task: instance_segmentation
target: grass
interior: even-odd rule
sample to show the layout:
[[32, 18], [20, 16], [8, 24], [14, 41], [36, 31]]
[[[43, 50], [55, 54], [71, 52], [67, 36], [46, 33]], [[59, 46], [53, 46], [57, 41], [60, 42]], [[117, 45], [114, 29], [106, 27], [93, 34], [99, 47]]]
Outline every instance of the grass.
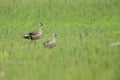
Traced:
[[[119, 8], [120, 4], [120, 0], [59, 0], [61, 1], [53, 0], [0, 0], [0, 39], [1, 39], [0, 43], [0, 80], [63, 80], [118, 80], [120, 79], [119, 74], [120, 76], [120, 61], [119, 63], [120, 56], [119, 51], [120, 53], [120, 45], [110, 46], [110, 44], [118, 42], [119, 44], [120, 36], [120, 10]], [[41, 20], [44, 24], [43, 30], [44, 34], [41, 39], [36, 41], [32, 42], [28, 40], [25, 40], [21, 37], [25, 34], [31, 31], [36, 31], [38, 28], [38, 24]], [[43, 48], [43, 42], [46, 40], [51, 39], [51, 33], [55, 31], [58, 35], [57, 40], [57, 46], [52, 49]]]

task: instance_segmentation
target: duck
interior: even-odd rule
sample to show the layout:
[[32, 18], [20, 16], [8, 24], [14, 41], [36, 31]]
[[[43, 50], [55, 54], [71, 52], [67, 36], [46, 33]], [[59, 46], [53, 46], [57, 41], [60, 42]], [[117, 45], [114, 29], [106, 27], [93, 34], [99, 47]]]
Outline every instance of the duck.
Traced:
[[25, 39], [36, 40], [40, 39], [43, 33], [42, 31], [43, 23], [40, 22], [39, 25], [39, 31], [35, 32], [31, 32], [24, 35], [23, 38]]
[[52, 40], [49, 40], [43, 43], [43, 46], [47, 48], [52, 48], [56, 46], [56, 40], [57, 34], [56, 33], [52, 33], [52, 38], [53, 36]]

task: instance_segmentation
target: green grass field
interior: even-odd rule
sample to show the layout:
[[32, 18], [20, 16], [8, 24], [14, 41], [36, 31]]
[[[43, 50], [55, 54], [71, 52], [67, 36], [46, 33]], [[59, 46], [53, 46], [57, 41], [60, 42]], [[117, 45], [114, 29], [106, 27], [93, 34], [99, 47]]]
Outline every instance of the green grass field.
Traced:
[[[120, 0], [0, 0], [0, 80], [120, 80], [120, 22]], [[30, 40], [26, 40], [22, 38], [23, 35], [29, 32], [33, 31], [37, 31], [39, 22], [43, 22], [44, 25], [43, 30], [43, 34], [42, 38], [36, 41], [31, 42]], [[52, 49], [44, 48], [42, 43], [47, 40], [51, 39], [51, 33], [54, 32], [58, 34], [56, 47]], [[119, 44], [113, 44], [117, 42]]]

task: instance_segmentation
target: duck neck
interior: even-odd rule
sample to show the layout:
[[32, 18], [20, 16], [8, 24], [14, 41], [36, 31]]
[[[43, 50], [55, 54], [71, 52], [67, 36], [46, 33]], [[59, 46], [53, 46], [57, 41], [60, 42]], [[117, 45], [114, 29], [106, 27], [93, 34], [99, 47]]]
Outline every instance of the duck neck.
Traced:
[[55, 37], [53, 37], [53, 41], [56, 41]]
[[39, 31], [40, 32], [42, 32], [42, 28], [40, 26]]

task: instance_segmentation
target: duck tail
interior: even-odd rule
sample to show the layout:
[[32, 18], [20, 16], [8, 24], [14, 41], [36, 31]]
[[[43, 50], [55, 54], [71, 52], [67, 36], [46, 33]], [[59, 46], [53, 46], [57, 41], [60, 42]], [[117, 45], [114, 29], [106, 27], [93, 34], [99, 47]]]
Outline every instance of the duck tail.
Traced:
[[30, 39], [30, 35], [24, 35], [23, 38], [26, 39]]

